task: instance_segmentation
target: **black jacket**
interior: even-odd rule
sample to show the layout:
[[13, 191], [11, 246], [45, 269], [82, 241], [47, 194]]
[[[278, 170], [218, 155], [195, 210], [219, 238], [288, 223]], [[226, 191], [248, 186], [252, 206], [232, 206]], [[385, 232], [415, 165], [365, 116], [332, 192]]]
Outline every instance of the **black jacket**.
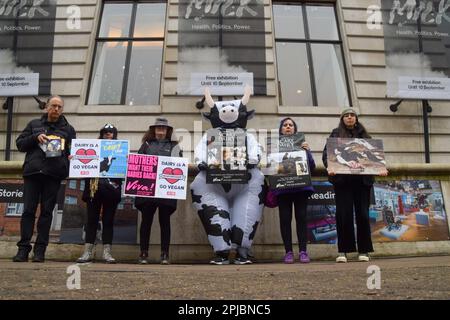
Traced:
[[[38, 174], [48, 175], [61, 180], [67, 177], [69, 170], [69, 163], [68, 156], [70, 153], [71, 140], [76, 138], [76, 133], [74, 129], [68, 122], [64, 116], [60, 116], [57, 122], [48, 122], [46, 113], [39, 119], [35, 119], [29, 122], [26, 127], [16, 140], [16, 146], [20, 152], [27, 152], [23, 166], [23, 177]], [[40, 134], [55, 135], [65, 139], [65, 146], [61, 157], [47, 158], [45, 154], [40, 147], [37, 138]]]
[[[367, 186], [372, 186], [374, 182], [374, 177], [370, 175], [348, 175], [337, 174], [337, 175], [328, 177], [328, 180], [334, 185], [350, 184], [361, 183]], [[361, 133], [361, 132], [357, 130], [352, 130], [354, 131], [349, 131], [349, 138], [364, 138]], [[322, 156], [322, 160], [325, 167], [328, 168], [327, 153], [327, 148], [325, 144]], [[339, 128], [334, 128], [329, 137], [332, 138], [339, 138]]]
[[85, 181], [85, 188], [82, 196], [82, 200], [86, 202], [96, 198], [101, 199], [107, 199], [107, 200], [118, 204], [121, 200], [121, 188], [123, 179], [117, 178], [99, 178], [98, 188], [92, 199], [90, 193], [90, 182], [95, 178], [86, 178]]
[[[182, 157], [182, 151], [179, 146], [177, 142], [166, 139], [164, 140], [152, 140], [144, 142], [137, 153], [141, 153], [139, 154], [156, 155], [163, 156]], [[177, 200], [175, 199], [149, 198], [141, 197], [135, 197], [135, 207], [141, 211], [148, 205], [163, 205], [171, 207], [175, 210], [177, 206]]]

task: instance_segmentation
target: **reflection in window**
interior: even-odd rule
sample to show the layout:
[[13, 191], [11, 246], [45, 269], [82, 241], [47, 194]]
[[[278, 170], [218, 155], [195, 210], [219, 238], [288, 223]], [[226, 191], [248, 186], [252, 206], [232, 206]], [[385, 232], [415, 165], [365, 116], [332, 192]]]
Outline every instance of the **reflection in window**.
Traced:
[[121, 4], [105, 3], [103, 9], [102, 20], [99, 33], [99, 37], [110, 38], [119, 38], [128, 37], [129, 35], [130, 26], [132, 10], [132, 4]]
[[[304, 43], [295, 43], [277, 42], [276, 45], [278, 63], [278, 73], [279, 79], [291, 79], [291, 81], [286, 81], [282, 83], [280, 95], [284, 105], [312, 105], [311, 85], [309, 79], [308, 61], [307, 57], [306, 46]], [[286, 63], [282, 63], [282, 61], [296, 61], [295, 65], [290, 65]]]
[[299, 39], [304, 39], [305, 35], [304, 28], [302, 12], [302, 6], [280, 5], [273, 5], [273, 11], [274, 27], [278, 38]]
[[276, 57], [279, 91], [280, 105], [291, 106], [350, 106], [349, 94], [347, 86], [347, 78], [343, 56], [342, 45], [339, 35], [334, 6], [327, 4], [316, 5], [280, 4], [273, 4], [273, 10], [274, 28], [276, 44]]
[[69, 188], [75, 190], [77, 187], [77, 180], [69, 180]]
[[337, 26], [334, 7], [330, 6], [306, 6], [307, 18], [308, 23], [309, 35], [310, 39], [319, 40], [339, 40], [339, 36]]
[[159, 105], [161, 73], [165, 22], [166, 3], [145, 3], [136, 1], [132, 3], [105, 3], [101, 19], [101, 23], [96, 43], [95, 55], [90, 82], [90, 89], [87, 104], [94, 104]]
[[8, 216], [19, 216], [23, 213], [24, 205], [23, 203], [7, 203], [6, 208], [7, 206], [5, 215]]
[[66, 196], [65, 199], [65, 204], [72, 205], [77, 205], [77, 197], [71, 196]]
[[159, 104], [159, 95], [161, 72], [163, 42], [136, 42], [133, 43], [127, 90], [126, 104], [130, 105]]
[[349, 102], [347, 93], [343, 59], [342, 58], [340, 46], [331, 44], [311, 44], [315, 77], [315, 83], [317, 91], [318, 104], [322, 106], [331, 106], [335, 105], [344, 106], [349, 106]]
[[103, 43], [98, 43], [97, 47], [94, 67], [92, 77], [91, 94], [88, 104], [120, 104], [121, 100], [121, 94], [122, 90], [128, 42], [105, 42]]

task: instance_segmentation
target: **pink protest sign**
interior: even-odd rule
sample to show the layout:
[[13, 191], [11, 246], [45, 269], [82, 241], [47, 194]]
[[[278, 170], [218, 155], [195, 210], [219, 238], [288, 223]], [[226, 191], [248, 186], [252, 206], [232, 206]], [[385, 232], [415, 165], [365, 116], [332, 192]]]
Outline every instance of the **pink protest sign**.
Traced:
[[125, 185], [125, 195], [136, 196], [153, 197], [155, 196], [157, 173], [158, 161], [158, 157], [154, 156], [130, 153], [128, 159], [128, 164]]

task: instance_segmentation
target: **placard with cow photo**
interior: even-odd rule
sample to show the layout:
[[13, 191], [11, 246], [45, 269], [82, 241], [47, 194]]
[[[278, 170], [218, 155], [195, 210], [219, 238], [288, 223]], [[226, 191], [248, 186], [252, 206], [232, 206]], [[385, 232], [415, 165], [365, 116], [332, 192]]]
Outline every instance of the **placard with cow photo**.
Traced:
[[125, 190], [124, 194], [128, 196], [141, 197], [176, 199], [186, 200], [186, 196], [188, 171], [188, 159], [179, 157], [171, 157], [148, 155], [130, 153], [128, 160], [127, 175], [125, 181]]
[[127, 161], [127, 157], [129, 150], [129, 142], [125, 140], [85, 139], [75, 139], [72, 141], [69, 177], [74, 178], [90, 178], [94, 177], [107, 178], [125, 178], [126, 174]]
[[264, 169], [265, 175], [268, 175], [269, 185], [272, 189], [282, 189], [306, 186], [311, 184], [311, 175], [309, 168], [306, 151], [301, 146], [305, 139], [303, 132], [290, 135], [282, 136], [276, 135], [269, 140], [267, 161], [266, 166]]
[[383, 146], [383, 141], [379, 139], [344, 138], [343, 138], [327, 138], [327, 145], [328, 169], [333, 171], [337, 174], [377, 175], [378, 175], [386, 170], [386, 164]]
[[247, 165], [248, 159], [246, 137], [246, 131], [243, 129], [222, 129], [216, 128], [207, 130], [207, 164], [208, 166], [206, 180], [208, 184], [225, 183], [236, 183], [240, 184], [248, 182], [248, 178]]

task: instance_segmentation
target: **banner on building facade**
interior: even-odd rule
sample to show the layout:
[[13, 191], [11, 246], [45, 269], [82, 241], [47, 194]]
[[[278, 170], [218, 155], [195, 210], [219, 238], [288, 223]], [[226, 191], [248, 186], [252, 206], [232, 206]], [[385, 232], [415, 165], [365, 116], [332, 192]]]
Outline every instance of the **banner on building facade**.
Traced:
[[188, 172], [188, 159], [186, 158], [147, 155], [130, 153], [129, 155], [124, 194], [128, 196], [163, 198], [174, 199], [186, 199], [187, 182]]
[[327, 138], [327, 149], [328, 169], [333, 171], [338, 174], [378, 175], [387, 169], [383, 147], [383, 141], [379, 139], [342, 138]]
[[446, 0], [427, 0], [423, 1], [407, 0], [381, 0], [386, 62], [387, 88], [387, 97], [406, 99], [450, 100], [450, 3]]
[[[0, 5], [0, 78], [11, 78], [12, 74], [20, 79], [5, 80], [1, 81], [0, 96], [45, 95], [51, 95], [51, 85], [54, 43], [56, 8], [56, 0], [24, 0], [20, 1], [12, 0], [1, 0]], [[35, 81], [39, 82], [37, 90]]]
[[311, 184], [311, 173], [309, 169], [307, 154], [306, 152], [301, 146], [305, 140], [304, 133], [296, 133], [291, 135], [285, 135], [277, 137], [276, 141], [271, 141], [269, 149], [269, 153], [267, 159], [267, 165], [263, 172], [267, 175], [271, 189], [280, 189], [293, 188], [307, 186]]
[[127, 158], [129, 150], [129, 142], [125, 140], [86, 139], [72, 139], [71, 157], [69, 175], [72, 178], [88, 178], [92, 177], [109, 178], [126, 178]]
[[246, 129], [209, 129], [207, 132], [207, 163], [208, 167], [206, 171], [206, 182], [209, 184], [236, 183], [247, 183], [249, 178], [247, 169], [248, 155], [246, 133]]
[[253, 88], [256, 95], [266, 95], [266, 66], [264, 1], [258, 0], [199, 1], [193, 0], [181, 0], [177, 3], [179, 8], [178, 28], [177, 95], [203, 95], [205, 86], [209, 86], [213, 95], [240, 95], [245, 85], [249, 85]]

